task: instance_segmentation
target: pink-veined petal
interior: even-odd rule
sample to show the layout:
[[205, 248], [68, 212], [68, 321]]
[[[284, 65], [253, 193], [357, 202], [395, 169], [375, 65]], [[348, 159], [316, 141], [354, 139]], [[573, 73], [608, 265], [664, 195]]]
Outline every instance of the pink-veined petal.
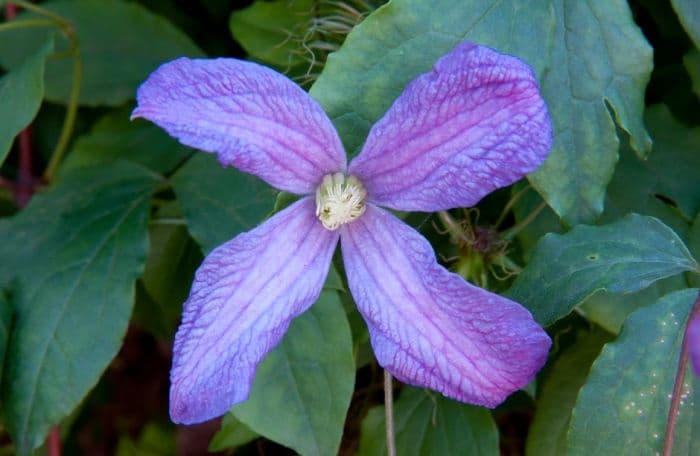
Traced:
[[696, 314], [688, 323], [687, 333], [689, 354], [690, 354], [690, 359], [696, 376], [700, 376], [700, 314]]
[[481, 198], [495, 189], [512, 184], [538, 167], [548, 155], [552, 141], [551, 123], [535, 77], [529, 66], [517, 58], [499, 53], [489, 48], [463, 42], [435, 64], [434, 69], [412, 81], [383, 117], [374, 125], [361, 152], [350, 164], [349, 173], [358, 177], [364, 183], [370, 202], [400, 210], [417, 211], [434, 211], [475, 205]]
[[439, 265], [428, 241], [406, 224], [382, 209], [369, 205], [365, 214], [357, 220], [341, 228], [341, 246], [350, 290], [368, 325], [372, 344], [379, 364], [403, 382], [436, 390], [451, 398], [474, 404], [495, 407], [510, 394], [529, 383], [546, 360], [551, 341], [547, 335], [533, 320], [529, 312], [517, 303], [472, 285]]
[[346, 160], [343, 147], [333, 125], [318, 104], [296, 84], [279, 73], [258, 64], [232, 59], [195, 59], [181, 58], [159, 66], [139, 88], [137, 94], [138, 105], [131, 117], [143, 117], [157, 124], [186, 145], [217, 154], [221, 163], [258, 176], [278, 189], [301, 194], [313, 192], [326, 174], [345, 170]]
[[182, 321], [175, 338], [170, 395], [170, 414], [174, 422], [189, 424], [204, 421], [223, 414], [234, 404], [247, 399], [258, 363], [281, 339], [293, 318], [305, 311], [319, 297], [339, 234], [326, 230], [315, 216], [313, 199], [304, 198], [252, 230], [240, 235], [211, 252], [197, 271], [188, 300], [184, 305]]

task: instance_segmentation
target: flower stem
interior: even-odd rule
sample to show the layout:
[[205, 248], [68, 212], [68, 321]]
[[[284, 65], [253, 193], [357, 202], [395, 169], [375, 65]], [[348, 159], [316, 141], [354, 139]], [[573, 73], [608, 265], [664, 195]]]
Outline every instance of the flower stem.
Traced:
[[396, 456], [395, 432], [394, 425], [393, 402], [393, 382], [391, 374], [386, 370], [384, 370], [384, 386], [385, 418], [386, 439], [387, 449], [387, 456]]
[[73, 75], [70, 94], [66, 114], [60, 135], [44, 174], [44, 178], [48, 183], [53, 178], [58, 167], [66, 151], [72, 135], [77, 115], [82, 75], [82, 61], [77, 38], [73, 37], [74, 50], [73, 55], [74, 60], [73, 65]]
[[32, 163], [33, 159], [31, 133], [29, 126], [20, 132], [18, 140], [19, 142], [19, 164], [16, 184], [15, 189], [15, 199], [18, 207], [22, 208], [26, 206], [33, 195], [36, 182], [32, 170]]
[[497, 220], [494, 224], [495, 227], [499, 227], [503, 222], [508, 214], [516, 203], [533, 187], [528, 184], [514, 194], [507, 203], [502, 210]]
[[[7, 22], [0, 24], [0, 32], [16, 29], [34, 27], [51, 27], [55, 25], [55, 21], [48, 19], [28, 19], [26, 20], [19, 20]], [[9, 17], [11, 15], [7, 14], [5, 15]]]
[[671, 456], [674, 438], [675, 430], [679, 412], [682, 393], [682, 389], [685, 376], [686, 367], [688, 363], [688, 325], [696, 315], [700, 314], [700, 293], [699, 293], [689, 314], [685, 327], [683, 339], [678, 365], [666, 426], [663, 449], [663, 456]]
[[61, 456], [62, 451], [61, 446], [61, 442], [60, 429], [58, 426], [54, 426], [51, 430], [47, 438], [46, 443], [48, 456]]
[[[32, 151], [30, 127], [28, 126], [21, 131], [18, 138], [19, 154], [19, 158], [17, 180], [15, 184], [12, 188], [17, 205], [21, 208], [25, 206], [31, 198], [34, 191], [35, 180], [32, 171]], [[7, 30], [11, 29], [13, 25], [20, 24], [17, 28], [26, 27], [37, 26], [53, 25], [53, 21], [47, 20], [35, 20], [19, 21], [15, 20], [17, 9], [13, 3], [7, 3], [5, 6], [5, 13], [6, 19], [11, 22], [0, 24], [1, 30]]]
[[519, 223], [500, 233], [503, 239], [510, 240], [535, 219], [546, 206], [546, 202], [542, 202], [539, 206], [534, 209], [531, 213]]
[[48, 9], [42, 7], [30, 2], [22, 0], [14, 0], [8, 3], [21, 8], [31, 11], [35, 12], [42, 15], [50, 18], [57, 22], [63, 26], [70, 26], [69, 22], [64, 19], [63, 17], [52, 11]]

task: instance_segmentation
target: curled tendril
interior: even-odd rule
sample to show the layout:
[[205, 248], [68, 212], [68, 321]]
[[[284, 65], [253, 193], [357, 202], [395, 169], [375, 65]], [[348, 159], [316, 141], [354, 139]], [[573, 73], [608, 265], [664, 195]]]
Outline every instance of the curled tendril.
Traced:
[[293, 79], [301, 85], [309, 85], [314, 82], [322, 70], [328, 55], [338, 50], [348, 34], [368, 15], [384, 2], [383, 0], [370, 1], [360, 0], [316, 0], [312, 5], [310, 10], [303, 14], [308, 20], [299, 22], [293, 29], [283, 31], [287, 38], [277, 46], [283, 46], [292, 41], [296, 44], [295, 50], [291, 52], [289, 66], [284, 70], [288, 74], [292, 69], [292, 61], [303, 61], [306, 66], [306, 71]]

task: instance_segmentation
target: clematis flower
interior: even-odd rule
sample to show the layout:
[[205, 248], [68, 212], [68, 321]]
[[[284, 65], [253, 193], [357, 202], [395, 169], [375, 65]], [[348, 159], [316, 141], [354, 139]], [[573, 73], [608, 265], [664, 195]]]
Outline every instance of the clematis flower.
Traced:
[[432, 247], [420, 234], [382, 207], [403, 211], [435, 211], [472, 206], [492, 190], [512, 184], [539, 166], [549, 153], [552, 137], [550, 120], [533, 73], [526, 63], [477, 44], [462, 43], [436, 63], [432, 71], [415, 78], [372, 129], [360, 153], [348, 166], [341, 141], [328, 117], [312, 98], [286, 77], [254, 63], [231, 59], [197, 60], [181, 58], [160, 66], [137, 91], [138, 105], [132, 116], [150, 119], [184, 144], [216, 154], [220, 163], [255, 175], [280, 190], [304, 196], [254, 229], [216, 248], [205, 259], [196, 274], [175, 339], [170, 394], [170, 415], [176, 423], [197, 423], [225, 413], [233, 405], [247, 399], [258, 363], [281, 340], [291, 321], [318, 299], [339, 239], [350, 292], [366, 322], [378, 363], [401, 381], [435, 390], [460, 401], [494, 408], [511, 393], [527, 384], [544, 363], [552, 342], [527, 311], [517, 303], [474, 286], [438, 264]]

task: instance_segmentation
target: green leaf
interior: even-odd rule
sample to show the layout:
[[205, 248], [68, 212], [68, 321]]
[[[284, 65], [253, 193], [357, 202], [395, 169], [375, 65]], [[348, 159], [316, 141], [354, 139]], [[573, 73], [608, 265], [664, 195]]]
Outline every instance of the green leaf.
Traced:
[[133, 440], [130, 436], [126, 435], [120, 438], [116, 452], [116, 456], [169, 456], [177, 453], [176, 440], [174, 429], [155, 423], [147, 423], [137, 441]]
[[[429, 391], [405, 386], [394, 406], [394, 413], [397, 454], [404, 456], [420, 455], [499, 455], [498, 433], [490, 412], [486, 409], [456, 402]], [[362, 424], [359, 454], [366, 456], [380, 456], [386, 454], [384, 407], [380, 406], [371, 409]]]
[[3, 163], [11, 147], [15, 137], [21, 130], [31, 123], [38, 111], [44, 96], [44, 73], [46, 58], [53, 50], [53, 38], [49, 36], [41, 46], [12, 71], [0, 78], [0, 135], [0, 165]]
[[[700, 258], [700, 214], [699, 212], [693, 223], [690, 230], [688, 240], [688, 247], [694, 258]], [[690, 274], [689, 281], [692, 286], [696, 287], [700, 287], [700, 275], [696, 274]]]
[[652, 196], [656, 198], [660, 196], [669, 200], [676, 206], [688, 221], [692, 220], [700, 209], [700, 186], [697, 179], [700, 174], [700, 156], [698, 149], [700, 142], [700, 127], [689, 128], [676, 121], [669, 110], [665, 105], [656, 105], [647, 109], [646, 120], [654, 141], [654, 149], [647, 161], [638, 164], [645, 169], [643, 173], [638, 174], [639, 181], [626, 183], [631, 187], [645, 186], [639, 189], [638, 198], [643, 195], [648, 197]]
[[[587, 381], [580, 393], [573, 412], [568, 437], [569, 455], [620, 454], [651, 455], [661, 453], [664, 437], [664, 432], [683, 334], [682, 329], [698, 292], [694, 288], [671, 293], [652, 305], [638, 310], [629, 317], [619, 338], [606, 346], [592, 367]], [[685, 379], [681, 406], [675, 435], [674, 454], [700, 455], [700, 414], [697, 410], [700, 403], [700, 384], [689, 369]]]
[[233, 168], [224, 168], [219, 164], [214, 156], [201, 153], [195, 155], [181, 168], [176, 172], [171, 181], [191, 233], [193, 237], [202, 247], [206, 254], [222, 243], [231, 239], [236, 235], [257, 225], [269, 214], [274, 204], [277, 192], [258, 178], [238, 171]]
[[548, 234], [537, 245], [530, 262], [518, 277], [506, 294], [529, 309], [538, 323], [547, 326], [564, 316], [594, 293], [602, 290], [617, 293], [626, 293], [640, 290], [660, 279], [691, 270], [699, 271], [700, 267], [690, 254], [680, 238], [669, 228], [656, 218], [632, 214], [615, 223], [602, 226], [578, 226], [564, 235]]
[[549, 1], [537, 0], [528, 2], [508, 1], [474, 0], [467, 4], [461, 0], [441, 0], [430, 2], [420, 0], [391, 1], [373, 12], [349, 34], [340, 50], [329, 56], [325, 67], [310, 92], [322, 105], [333, 121], [350, 155], [354, 155], [364, 141], [370, 128], [384, 113], [412, 79], [429, 70], [439, 58], [465, 39], [483, 44], [524, 59], [541, 75], [547, 63], [553, 34], [554, 20]]
[[305, 57], [300, 43], [295, 40], [293, 36], [300, 26], [306, 25], [313, 16], [315, 4], [313, 0], [298, 0], [291, 2], [287, 0], [275, 0], [271, 1], [256, 1], [246, 8], [234, 11], [231, 15], [229, 23], [230, 30], [234, 38], [240, 43], [244, 50], [254, 58], [277, 66], [286, 69], [305, 62]]
[[139, 120], [132, 123], [129, 119], [130, 109], [120, 109], [104, 116], [96, 123], [90, 132], [78, 138], [67, 158], [61, 166], [61, 173], [80, 167], [90, 166], [100, 163], [108, 163], [112, 161], [121, 159], [135, 162], [147, 167], [159, 173], [168, 174], [191, 154], [191, 150], [181, 145], [174, 139], [169, 136], [160, 128], [150, 123]]
[[624, 322], [630, 314], [639, 308], [653, 303], [666, 294], [673, 291], [687, 287], [687, 282], [681, 274], [657, 281], [640, 291], [623, 294], [600, 291], [595, 293], [584, 301], [580, 307], [587, 320], [597, 324], [613, 334], [618, 334], [621, 330]]
[[530, 176], [530, 180], [553, 209], [569, 224], [592, 221], [602, 212], [606, 187], [613, 174], [619, 143], [616, 133], [616, 124], [630, 134], [632, 148], [643, 156], [651, 149], [651, 141], [643, 125], [644, 93], [653, 65], [651, 48], [634, 22], [626, 0], [613, 0], [601, 2], [587, 2], [576, 0], [554, 0], [557, 22], [555, 43], [549, 68], [542, 81], [542, 90], [549, 107], [555, 131], [554, 145], [549, 158], [541, 168]]
[[[13, 316], [13, 309], [9, 299], [5, 292], [0, 288], [0, 381], [2, 381], [4, 361], [10, 336]], [[2, 401], [0, 401], [0, 409], [2, 405]]]
[[184, 224], [171, 224], [169, 216], [180, 217], [179, 210], [174, 202], [162, 207], [156, 214], [149, 227], [150, 251], [139, 285], [136, 304], [134, 311], [134, 321], [165, 340], [172, 338], [181, 318], [182, 304], [187, 298], [196, 268], [200, 265], [202, 258], [199, 248], [190, 237]]
[[12, 283], [16, 319], [7, 354], [5, 376], [0, 395], [4, 405], [5, 422], [21, 456], [40, 445], [49, 429], [72, 411], [95, 384], [119, 348], [130, 317], [134, 295], [134, 282], [142, 271], [148, 247], [147, 229], [150, 195], [160, 182], [155, 175], [137, 165], [116, 162], [109, 167], [86, 168], [65, 177], [46, 192], [35, 196], [28, 207], [13, 218], [0, 220], [0, 257], [8, 260], [0, 261], [0, 283]]
[[[664, 104], [648, 108], [646, 118], [654, 136], [654, 149], [646, 160], [640, 160], [625, 143], [620, 149], [620, 160], [616, 168], [614, 176], [608, 187], [604, 212], [599, 221], [601, 223], [610, 223], [631, 212], [652, 216], [660, 219], [682, 237], [687, 233], [689, 219], [679, 208], [679, 201], [688, 208], [700, 203], [700, 199], [696, 195], [700, 195], [700, 189], [693, 186], [694, 178], [700, 171], [700, 162], [692, 151], [678, 145], [679, 140], [689, 144], [692, 130], [682, 127], [673, 121], [670, 113]], [[670, 132], [679, 135], [674, 147], [667, 140], [669, 134], [661, 132], [657, 137], [657, 132], [663, 131], [664, 125], [674, 126]], [[687, 183], [682, 181], [689, 178]]]
[[[204, 55], [189, 38], [166, 20], [149, 12], [146, 8], [135, 2], [125, 2], [117, 0], [86, 0], [76, 1], [63, 0], [42, 3], [42, 5], [71, 22], [77, 35], [83, 65], [80, 103], [87, 105], [119, 105], [134, 97], [138, 85], [159, 65], [169, 60], [183, 56], [197, 57]], [[48, 34], [55, 31], [33, 28], [4, 31], [0, 46], [0, 64], [9, 68], [15, 68], [23, 56]], [[46, 97], [51, 101], [67, 103], [73, 76], [73, 58], [64, 58], [48, 61], [46, 72]], [[56, 48], [68, 49], [68, 42], [60, 35]], [[17, 17], [29, 17], [34, 13], [24, 13]]]
[[230, 448], [234, 448], [248, 443], [260, 437], [257, 433], [253, 431], [238, 420], [230, 412], [223, 417], [221, 428], [213, 437], [208, 447], [208, 451], [213, 452], [223, 451]]
[[559, 356], [551, 366], [541, 385], [541, 390], [537, 400], [534, 418], [528, 432], [526, 453], [539, 456], [555, 456], [566, 454], [566, 438], [572, 411], [577, 399], [579, 391], [585, 382], [591, 365], [597, 357], [605, 342], [610, 341], [610, 336], [603, 331], [594, 329], [590, 332], [581, 332], [577, 337], [573, 346]]
[[347, 411], [353, 391], [355, 375], [352, 351], [352, 340], [346, 316], [335, 291], [323, 291], [319, 300], [311, 309], [293, 321], [288, 332], [278, 347], [265, 358], [258, 368], [249, 400], [233, 408], [231, 413], [253, 431], [305, 455], [324, 455], [337, 453], [342, 435]]
[[679, 18], [681, 23], [688, 34], [692, 39], [697, 47], [700, 48], [700, 8], [696, 0], [671, 0], [671, 3]]
[[683, 58], [684, 65], [690, 77], [692, 85], [692, 89], [696, 96], [700, 98], [700, 51], [697, 49], [693, 49], [686, 54]]

